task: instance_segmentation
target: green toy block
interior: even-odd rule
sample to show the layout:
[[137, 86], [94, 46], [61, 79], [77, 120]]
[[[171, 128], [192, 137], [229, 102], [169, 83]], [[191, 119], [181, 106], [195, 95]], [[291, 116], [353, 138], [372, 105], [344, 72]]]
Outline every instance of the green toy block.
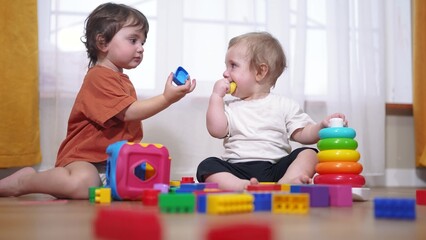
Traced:
[[193, 213], [195, 208], [195, 195], [191, 193], [181, 193], [177, 194], [160, 194], [159, 197], [159, 203], [160, 211], [163, 213]]

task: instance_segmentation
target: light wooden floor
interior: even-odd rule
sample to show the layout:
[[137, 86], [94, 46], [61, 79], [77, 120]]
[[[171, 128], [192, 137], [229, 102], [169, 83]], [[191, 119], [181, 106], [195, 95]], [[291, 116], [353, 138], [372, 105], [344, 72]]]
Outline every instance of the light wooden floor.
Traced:
[[[400, 239], [404, 240], [419, 239], [426, 239], [426, 206], [416, 205], [417, 217], [415, 221], [397, 220], [375, 220], [372, 200], [364, 202], [354, 202], [353, 208], [311, 208], [307, 215], [289, 215], [266, 213], [237, 214], [217, 216], [194, 213], [194, 214], [160, 214], [163, 225], [163, 233], [164, 239], [183, 239], [187, 240], [196, 239], [203, 239], [204, 234], [209, 228], [222, 224], [241, 222], [247, 221], [254, 222], [270, 223], [274, 232], [275, 239], [295, 239], [299, 240], [306, 239], [320, 240], [325, 239], [373, 239], [381, 240]], [[87, 201], [73, 200], [56, 200], [46, 195], [28, 195], [17, 198], [0, 198], [0, 239], [95, 239], [92, 230], [92, 222], [100, 205], [91, 204]], [[415, 188], [372, 188], [371, 197], [390, 197], [394, 198], [403, 197], [415, 198]], [[144, 208], [140, 202], [112, 202], [111, 207], [119, 207]]]

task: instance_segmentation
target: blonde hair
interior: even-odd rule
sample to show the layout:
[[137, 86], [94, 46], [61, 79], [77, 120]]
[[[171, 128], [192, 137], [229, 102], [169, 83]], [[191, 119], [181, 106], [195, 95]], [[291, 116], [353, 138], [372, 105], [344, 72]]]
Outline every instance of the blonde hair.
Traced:
[[282, 47], [278, 40], [269, 33], [265, 32], [251, 32], [232, 38], [229, 42], [228, 49], [235, 45], [242, 43], [245, 43], [247, 47], [247, 55], [250, 60], [250, 69], [258, 69], [261, 64], [266, 64], [269, 70], [266, 76], [271, 82], [271, 86], [275, 86], [275, 84], [278, 78], [283, 72], [286, 67], [286, 57]]

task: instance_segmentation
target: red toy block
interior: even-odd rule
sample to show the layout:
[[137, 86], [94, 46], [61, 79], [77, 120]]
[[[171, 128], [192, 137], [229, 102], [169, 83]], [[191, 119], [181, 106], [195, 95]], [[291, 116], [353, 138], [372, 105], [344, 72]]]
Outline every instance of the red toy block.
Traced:
[[181, 184], [184, 183], [195, 183], [194, 178], [192, 177], [182, 177], [181, 180]]
[[416, 190], [416, 204], [419, 205], [426, 205], [426, 189], [420, 189]]
[[227, 226], [223, 226], [214, 228], [208, 230], [205, 240], [232, 240], [236, 239], [253, 240], [273, 240], [273, 232], [270, 226], [265, 224], [247, 223], [238, 223]]
[[281, 191], [281, 185], [279, 184], [259, 184], [257, 185], [248, 185], [246, 189], [248, 191]]
[[142, 203], [146, 206], [157, 206], [158, 204], [158, 195], [159, 195], [161, 191], [158, 189], [144, 189], [142, 193]]
[[94, 233], [97, 238], [104, 239], [127, 240], [139, 239], [162, 240], [162, 231], [159, 216], [153, 212], [147, 212], [131, 209], [100, 208], [94, 221], [93, 225], [94, 229]]

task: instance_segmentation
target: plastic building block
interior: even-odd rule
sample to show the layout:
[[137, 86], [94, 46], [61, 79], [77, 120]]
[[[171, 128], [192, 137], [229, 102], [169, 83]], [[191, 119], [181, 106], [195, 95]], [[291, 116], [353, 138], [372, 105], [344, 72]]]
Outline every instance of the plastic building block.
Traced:
[[304, 185], [306, 186], [301, 186], [301, 193], [308, 193], [310, 197], [310, 207], [329, 207], [330, 205], [329, 190], [328, 186], [322, 185]]
[[248, 223], [236, 223], [231, 225], [221, 226], [217, 226], [208, 230], [205, 239], [208, 240], [233, 240], [237, 239], [252, 240], [270, 240], [274, 239], [272, 228], [268, 224]]
[[205, 187], [205, 185], [196, 183], [182, 183], [179, 188], [176, 189], [176, 193], [191, 193], [198, 190], [203, 190]]
[[160, 190], [156, 189], [145, 189], [142, 194], [142, 203], [146, 206], [157, 206], [158, 204], [158, 195], [160, 194]]
[[416, 217], [416, 208], [415, 199], [405, 198], [374, 198], [374, 210], [375, 218], [395, 219], [408, 220], [414, 220]]
[[187, 80], [189, 75], [188, 73], [183, 67], [179, 66], [174, 74], [173, 78], [173, 82], [178, 85], [184, 85], [186, 81]]
[[89, 187], [89, 202], [92, 203], [96, 203], [96, 189], [98, 189], [101, 187]]
[[426, 189], [417, 189], [416, 192], [416, 201], [417, 205], [426, 205]]
[[259, 184], [257, 185], [248, 185], [246, 189], [248, 191], [281, 191], [281, 185], [279, 184]]
[[309, 212], [310, 207], [309, 198], [309, 194], [305, 193], [276, 193], [272, 195], [272, 212], [275, 213], [279, 213], [300, 214], [305, 214]]
[[228, 193], [230, 192], [219, 189], [210, 189], [206, 188], [208, 189], [194, 191], [193, 193], [196, 195], [196, 208], [198, 213], [206, 213], [207, 209], [207, 196], [208, 194], [221, 193]]
[[255, 192], [251, 194], [254, 196], [254, 210], [255, 212], [262, 211], [266, 211], [270, 212], [272, 207], [271, 208], [272, 202], [272, 195], [271, 193], [261, 192]]
[[353, 203], [352, 198], [352, 187], [348, 185], [329, 185], [328, 188], [329, 188], [330, 200], [330, 206], [335, 207], [352, 207]]
[[286, 192], [290, 192], [291, 190], [291, 185], [289, 184], [281, 184], [281, 191]]
[[94, 187], [90, 187], [89, 190], [89, 201], [92, 203], [100, 203], [102, 204], [107, 203], [111, 203], [111, 189], [109, 188]]
[[186, 183], [195, 183], [194, 178], [192, 177], [182, 177], [181, 180], [181, 184]]
[[303, 185], [291, 185], [290, 188], [290, 193], [300, 193], [301, 191], [301, 186]]
[[181, 194], [175, 193], [177, 194], [160, 194], [159, 197], [159, 201], [160, 211], [163, 213], [193, 213], [195, 209], [195, 195], [191, 193], [179, 193]]
[[252, 195], [243, 193], [237, 194], [230, 193], [228, 194], [209, 194], [207, 197], [207, 214], [227, 214], [234, 213], [253, 212], [254, 208], [254, 198]]
[[170, 182], [170, 186], [173, 187], [180, 187], [181, 182], [177, 180], [173, 180], [171, 181]]
[[96, 189], [95, 192], [96, 195], [95, 200], [96, 203], [102, 203], [100, 204], [107, 203], [111, 203], [111, 189], [109, 188], [98, 188], [100, 189]]
[[145, 212], [133, 209], [123, 209], [109, 208], [101, 207], [97, 213], [93, 224], [94, 234], [97, 239], [111, 239], [134, 240], [139, 239], [162, 240], [162, 230], [160, 220], [157, 214], [153, 212]]
[[112, 192], [112, 197], [116, 200], [140, 200], [144, 189], [152, 189], [154, 184], [159, 183], [168, 184], [170, 180], [170, 158], [167, 148], [160, 144], [138, 143], [133, 143], [124, 141], [120, 141], [113, 144], [109, 145], [106, 151], [108, 155], [106, 172], [107, 182], [107, 187], [110, 187]]
[[160, 190], [161, 193], [168, 193], [169, 191], [169, 185], [160, 183], [155, 183], [157, 184], [154, 184], [153, 188], [159, 190]]
[[205, 193], [201, 193], [203, 194], [197, 194], [196, 197], [196, 208], [198, 213], [206, 213], [207, 209], [207, 194]]

